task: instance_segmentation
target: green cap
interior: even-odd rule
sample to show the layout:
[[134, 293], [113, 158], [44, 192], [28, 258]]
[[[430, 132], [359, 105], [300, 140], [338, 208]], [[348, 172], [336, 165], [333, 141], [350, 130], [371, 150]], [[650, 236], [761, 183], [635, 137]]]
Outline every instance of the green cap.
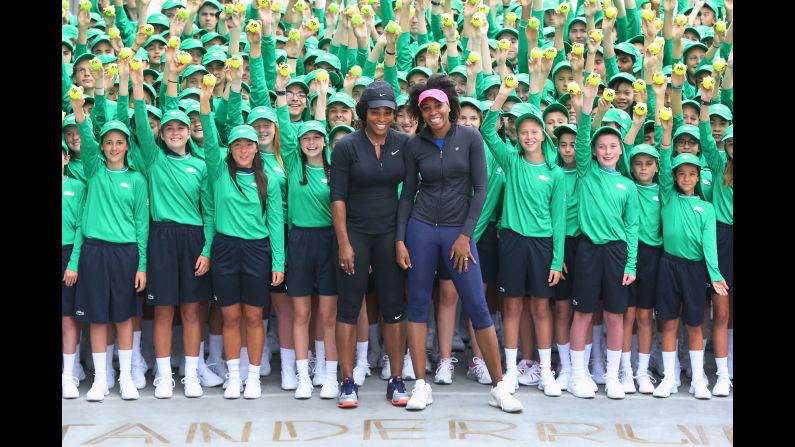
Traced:
[[343, 92], [336, 92], [328, 98], [327, 107], [334, 103], [341, 103], [350, 108], [354, 110], [356, 103], [351, 96]]
[[[557, 97], [557, 102], [565, 106], [565, 103], [571, 100], [571, 95], [567, 93], [563, 94], [565, 95], [561, 95], [558, 99]], [[547, 104], [549, 105], [548, 106], [552, 104], [552, 102], [551, 102]]]
[[183, 3], [173, 0], [166, 0], [161, 7], [161, 12], [163, 12], [169, 9], [175, 8], [178, 7], [183, 7]]
[[286, 86], [286, 88], [287, 88], [293, 85], [298, 85], [302, 87], [305, 92], [305, 93], [309, 93], [309, 89], [307, 84], [304, 80], [304, 77], [300, 76], [297, 77], [293, 78], [292, 77], [289, 81]]
[[162, 120], [162, 111], [158, 108], [152, 105], [147, 104], [146, 107], [147, 113], [149, 113], [155, 116], [158, 120]]
[[696, 101], [692, 99], [688, 99], [690, 100], [684, 100], [682, 103], [682, 108], [683, 108], [688, 105], [694, 107], [696, 110], [696, 114], [700, 113], [700, 104]]
[[675, 142], [680, 135], [685, 134], [689, 135], [696, 139], [696, 140], [700, 141], [700, 133], [698, 127], [688, 124], [682, 124], [677, 130], [674, 134], [672, 140]]
[[250, 115], [251, 109], [250, 101], [244, 100], [242, 100], [241, 103], [241, 110], [242, 112], [247, 114], [247, 117], [249, 113]]
[[[75, 117], [73, 113], [69, 113], [71, 114], [66, 115], [62, 124], [62, 132], [67, 126], [72, 125], [76, 126], [77, 124], [75, 120]], [[86, 116], [85, 119], [86, 121], [89, 125], [89, 127], [93, 127], [92, 125], [90, 116]]]
[[731, 110], [727, 106], [723, 104], [714, 104], [709, 107], [709, 116], [717, 115], [723, 118], [728, 121], [733, 121], [733, 116]]
[[209, 63], [217, 61], [223, 64], [225, 63], [227, 58], [226, 53], [216, 50], [207, 52], [202, 59], [202, 65], [207, 66]]
[[[327, 71], [329, 75], [330, 86], [340, 85], [341, 81], [342, 83], [340, 76], [334, 71]], [[305, 75], [304, 81], [307, 85], [311, 83], [311, 81], [316, 79], [317, 69], [313, 69], [312, 71]]]
[[515, 77], [518, 83], [522, 83], [528, 86], [529, 88], [530, 83], [530, 79], [529, 74], [525, 73], [520, 73], [516, 75], [515, 76]]
[[180, 50], [185, 51], [195, 49], [201, 49], [202, 54], [206, 54], [207, 50], [199, 40], [194, 38], [190, 38], [182, 41], [180, 45]]
[[672, 163], [672, 170], [674, 170], [681, 165], [686, 164], [690, 164], [696, 166], [700, 171], [702, 167], [701, 159], [697, 156], [689, 153], [683, 153], [674, 157]]
[[200, 106], [199, 102], [191, 99], [187, 99], [179, 102], [180, 106], [183, 110], [185, 114], [189, 116], [192, 113], [200, 113]]
[[161, 121], [161, 125], [165, 125], [167, 123], [171, 121], [178, 121], [190, 127], [190, 121], [186, 113], [182, 111], [178, 110], [169, 110], [162, 116]]
[[79, 63], [84, 60], [88, 61], [92, 60], [95, 56], [93, 54], [89, 53], [84, 53], [78, 57], [73, 61], [72, 66], [74, 68], [76, 68]]
[[198, 88], [186, 88], [179, 93], [178, 99], [181, 100], [185, 98], [190, 95], [194, 94], [200, 96], [200, 89]]
[[329, 139], [331, 139], [337, 132], [342, 131], [347, 131], [348, 133], [352, 133], [356, 131], [353, 127], [346, 125], [342, 124], [344, 125], [338, 125], [332, 128], [328, 133]]
[[148, 16], [147, 24], [164, 26], [167, 30], [170, 26], [170, 21], [166, 15], [162, 13], [153, 13]]
[[209, 74], [209, 71], [202, 65], [197, 64], [193, 64], [187, 67], [182, 75], [182, 79], [185, 79], [194, 74], [198, 72], [199, 73]]
[[100, 137], [104, 136], [107, 132], [114, 130], [120, 131], [128, 137], [130, 136], [130, 132], [128, 128], [125, 124], [120, 121], [112, 120], [103, 125], [100, 132]]
[[576, 125], [572, 124], [564, 124], [558, 126], [554, 128], [553, 133], [556, 138], [560, 139], [562, 134], [568, 132], [572, 133], [576, 135], [577, 133], [577, 129]]
[[545, 121], [548, 114], [555, 111], [563, 113], [568, 119], [569, 113], [567, 108], [562, 104], [557, 102], [553, 102], [548, 105], [545, 109], [542, 115], [543, 120]]
[[493, 74], [492, 75], [484, 76], [481, 80], [480, 84], [479, 89], [481, 96], [485, 96], [486, 91], [492, 87], [501, 85], [502, 81], [499, 75]]
[[[611, 133], [619, 137], [620, 141], [623, 137], [622, 132], [617, 129], [611, 126], [602, 126], [597, 129], [594, 133], [592, 137], [592, 145], [594, 144], [599, 136], [603, 134], [607, 134]], [[622, 149], [623, 147], [623, 141], [622, 143]]]
[[406, 105], [408, 101], [409, 97], [409, 95], [405, 93], [401, 94], [396, 97], [396, 107], [401, 107]]
[[154, 34], [148, 39], [147, 40], [142, 47], [146, 48], [151, 44], [156, 41], [158, 41], [166, 45], [168, 44], [167, 40], [162, 36], [159, 34]]
[[619, 72], [609, 79], [608, 85], [611, 89], [619, 80], [623, 80], [631, 84], [635, 82], [636, 78], [632, 75], [624, 72]]
[[100, 54], [95, 57], [99, 58], [103, 65], [115, 62], [117, 61], [117, 57], [111, 54]]
[[398, 71], [398, 80], [401, 81], [408, 83], [407, 82], [407, 72], [403, 71]]
[[315, 67], [316, 66], [321, 63], [325, 63], [329, 65], [338, 71], [341, 69], [341, 63], [339, 58], [335, 55], [329, 53], [325, 53], [325, 54], [318, 56], [314, 63]]
[[466, 79], [468, 79], [468, 75], [467, 73], [466, 66], [464, 65], [458, 65], [452, 70], [448, 73], [448, 76], [453, 74], [457, 74], [462, 76]]
[[300, 138], [307, 133], [311, 131], [317, 132], [325, 137], [327, 134], [325, 127], [326, 126], [319, 121], [315, 120], [310, 120], [302, 123], [299, 128], [297, 133], [297, 137]]
[[504, 112], [504, 116], [512, 116], [518, 119], [520, 116], [530, 113], [537, 115], [540, 115], [539, 110], [534, 106], [528, 103], [523, 103], [519, 102], [512, 105], [508, 112]]
[[554, 79], [557, 72], [562, 69], [567, 68], [572, 71], [572, 67], [569, 61], [565, 60], [562, 61], [556, 64], [551, 73], [551, 78]]
[[354, 87], [360, 86], [364, 86], [365, 87], [372, 83], [374, 81], [372, 78], [365, 76], [360, 76], [358, 80], [355, 82]]
[[427, 68], [422, 66], [415, 66], [407, 73], [406, 78], [408, 79], [413, 74], [418, 72], [423, 74], [427, 76], [428, 77], [432, 76], [432, 72]]
[[246, 124], [242, 124], [237, 126], [232, 129], [229, 135], [228, 141], [228, 145], [231, 146], [233, 142], [234, 142], [240, 139], [247, 139], [254, 142], [258, 142], [258, 136], [256, 131], [251, 126]]
[[621, 52], [630, 55], [634, 61], [638, 61], [640, 59], [640, 55], [637, 49], [633, 44], [626, 42], [621, 42], [615, 46], [615, 52]]
[[494, 35], [496, 40], [500, 40], [500, 36], [507, 33], [507, 34], [511, 34], [518, 39], [519, 35], [517, 30], [513, 28], [506, 27], [501, 29]]
[[[135, 53], [134, 57], [137, 58], [142, 59], [140, 60], [150, 62], [150, 61], [148, 54], [148, 52], [143, 48], [139, 48], [139, 50]], [[165, 52], [164, 52], [162, 57], [165, 57]]]
[[152, 97], [153, 101], [156, 101], [158, 97], [156, 92], [154, 88], [149, 84], [145, 82], [143, 84], [144, 91], [149, 93]]
[[639, 154], [645, 154], [659, 160], [660, 156], [659, 151], [653, 146], [646, 144], [639, 144], [634, 147], [631, 152], [630, 160], [635, 156]]
[[706, 0], [704, 6], [706, 6], [713, 10], [714, 14], [715, 14], [716, 18], [719, 18], [719, 9], [716, 2], [713, 0]]
[[62, 38], [62, 45], [68, 46], [67, 47], [71, 50], [69, 51], [74, 52], [74, 46], [70, 40], [66, 38]]
[[111, 45], [109, 36], [105, 34], [99, 34], [91, 43], [90, 48], [92, 49], [101, 42], [105, 42], [109, 45]]
[[250, 126], [257, 120], [262, 119], [278, 124], [278, 121], [275, 110], [269, 107], [263, 106], [259, 106], [252, 109], [248, 116], [247, 122]]
[[75, 38], [75, 40], [78, 36], [78, 28], [72, 25], [64, 25], [62, 28], [62, 36], [66, 38]]
[[713, 66], [709, 64], [704, 64], [700, 66], [699, 66], [694, 73], [694, 75], [698, 76], [697, 75], [702, 72], [706, 72], [711, 75], [713, 68]]
[[645, 37], [643, 34], [639, 34], [626, 41], [631, 44], [638, 43], [646, 44], [645, 43]]
[[698, 32], [699, 36], [699, 40], [703, 43], [714, 38], [714, 28], [709, 26], [705, 26], [701, 25], [696, 28]]
[[313, 58], [316, 58], [325, 54], [327, 54], [325, 51], [317, 49], [311, 49], [307, 52], [306, 57], [302, 60], [305, 62]]
[[217, 8], [219, 12], [223, 9], [223, 7], [218, 1], [214, 0], [204, 0], [198, 10], [199, 14], [203, 8], [208, 5], [209, 5], [213, 6]]
[[626, 112], [622, 110], [615, 108], [610, 108], [605, 114], [602, 120], [603, 123], [608, 122], [612, 122], [616, 123], [620, 126], [622, 133], [626, 134], [631, 126], [632, 124], [632, 119], [630, 115]]
[[686, 39], [684, 41], [683, 58], [686, 59], [686, 56], [689, 51], [695, 48], [700, 48], [704, 50], [705, 52], [708, 51], [708, 47], [704, 44], [700, 42], [695, 41], [691, 41]]
[[461, 106], [465, 105], [463, 104], [468, 104], [474, 107], [480, 111], [481, 112], [485, 112], [486, 110], [483, 105], [482, 102], [475, 98], [469, 97], [462, 97], [458, 99]]
[[728, 126], [723, 135], [722, 140], [724, 142], [728, 140], [733, 138], [733, 125], [729, 125], [731, 126]]
[[538, 115], [537, 111], [539, 111], [533, 107], [517, 109], [515, 112], [513, 106], [507, 115], [515, 115], [519, 111], [523, 112], [519, 115], [518, 115], [515, 123], [517, 129], [524, 120], [530, 119], [537, 122], [544, 130], [545, 126], [542, 118]]
[[[695, 33], [698, 39], [700, 40], [701, 38], [699, 31], [694, 27], [690, 26], [687, 26], [684, 31], [685, 33], [689, 31]], [[689, 41], [686, 37], [684, 40], [685, 43]]]
[[416, 59], [419, 54], [423, 51], [426, 51], [428, 46], [429, 46], [430, 42], [428, 42], [421, 45], [418, 45], [414, 50], [412, 54], [412, 63], [416, 65]]
[[542, 4], [543, 6], [543, 10], [545, 11], [550, 10], [554, 10], [558, 7], [559, 3], [559, 0], [544, 0]]
[[221, 38], [224, 43], [228, 43], [228, 39], [226, 37], [215, 32], [210, 31], [201, 36], [200, 40], [203, 45], [216, 38]]
[[92, 28], [87, 31], [87, 42], [90, 47], [92, 44], [92, 40], [98, 36], [104, 34], [103, 30], [95, 28]]

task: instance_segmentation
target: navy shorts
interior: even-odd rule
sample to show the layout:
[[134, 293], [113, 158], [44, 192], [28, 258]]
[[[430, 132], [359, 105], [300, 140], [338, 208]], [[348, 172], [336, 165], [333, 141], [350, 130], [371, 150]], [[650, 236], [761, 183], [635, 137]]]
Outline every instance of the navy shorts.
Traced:
[[224, 307], [242, 302], [251, 306], [264, 307], [270, 305], [270, 296], [269, 285], [272, 280], [272, 256], [269, 238], [254, 240], [248, 240], [216, 233], [214, 237], [211, 249], [213, 263], [211, 267], [214, 296], [214, 300], [219, 306]]
[[336, 235], [333, 227], [319, 227], [315, 228], [293, 227], [289, 235], [287, 255], [287, 262], [291, 267], [286, 273], [287, 292], [289, 296], [296, 297], [312, 295], [316, 290], [319, 295], [337, 295], [335, 263], [337, 259], [334, 255], [334, 248], [336, 244]]
[[[277, 286], [273, 286], [269, 285], [269, 290], [271, 294], [276, 293], [281, 293], [286, 294], [286, 272], [289, 267], [289, 263], [285, 263], [285, 280]], [[289, 231], [288, 225], [285, 222], [284, 231], [284, 242], [285, 254], [286, 252], [288, 243]]]
[[664, 252], [661, 257], [659, 265], [658, 276], [657, 301], [655, 305], [655, 315], [658, 320], [671, 320], [679, 318], [681, 305], [681, 314], [687, 326], [698, 326], [702, 324], [704, 319], [704, 308], [706, 301], [704, 290], [707, 277], [705, 261], [694, 261], [680, 258]]
[[526, 237], [509, 229], [501, 229], [499, 243], [499, 255], [500, 259], [499, 284], [503, 297], [526, 297], [549, 298], [554, 296], [554, 289], [549, 286], [549, 275], [553, 254], [553, 244], [552, 237]]
[[729, 293], [733, 295], [733, 225], [729, 225], [721, 222], [716, 222], [717, 241], [718, 261], [719, 270], [729, 288]]
[[77, 321], [100, 324], [123, 322], [134, 316], [141, 316], [141, 305], [135, 290], [135, 280], [139, 259], [137, 243], [113, 243], [85, 237], [82, 247], [78, 265], [79, 277], [75, 298], [74, 315]]
[[611, 313], [622, 314], [626, 312], [628, 301], [628, 287], [622, 285], [623, 277], [627, 259], [627, 244], [623, 241], [614, 241], [598, 245], [593, 243], [590, 238], [583, 234], [578, 244], [575, 262], [576, 275], [574, 281], [572, 297], [572, 303], [574, 310], [583, 313], [592, 313], [596, 311], [599, 298], [603, 298], [603, 309]]
[[62, 272], [61, 276], [62, 290], [62, 316], [74, 316], [74, 309], [77, 284], [70, 287], [67, 287], [63, 280], [64, 275], [72, 254], [73, 249], [73, 245], [62, 245]]
[[571, 299], [573, 290], [576, 254], [580, 236], [567, 236], [565, 240], [564, 253], [564, 262], [568, 273], [565, 273], [566, 279], [561, 279], [555, 287], [555, 300]]
[[497, 235], [496, 222], [490, 222], [482, 234], [476, 245], [479, 256], [481, 272], [484, 283], [496, 284], [498, 282], [499, 262], [499, 252], [498, 248], [499, 242]]
[[662, 248], [648, 245], [642, 242], [638, 242], [636, 277], [635, 281], [629, 286], [629, 295], [628, 306], [646, 309], [653, 309], [656, 302], [658, 269]]
[[158, 306], [174, 306], [180, 304], [207, 301], [212, 297], [211, 275], [209, 272], [199, 277], [195, 276], [195, 265], [202, 252], [205, 242], [203, 227], [169, 222], [151, 222], [147, 255], [147, 277], [146, 304]]

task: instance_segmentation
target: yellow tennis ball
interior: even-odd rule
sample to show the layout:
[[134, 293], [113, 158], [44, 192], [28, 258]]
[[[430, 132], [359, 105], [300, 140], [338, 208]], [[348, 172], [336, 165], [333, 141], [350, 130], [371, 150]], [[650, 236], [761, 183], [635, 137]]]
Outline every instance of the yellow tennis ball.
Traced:
[[704, 90], [710, 90], [715, 86], [715, 82], [714, 78], [710, 76], [707, 76], [702, 80], [701, 85]]
[[150, 24], [146, 24], [143, 29], [143, 31], [147, 36], [151, 36], [154, 34], [155, 30], [154, 26]]
[[473, 15], [473, 16], [470, 22], [472, 26], [476, 28], [480, 28], [486, 21], [487, 20], [484, 14], [478, 12]]
[[133, 57], [134, 53], [133, 52], [130, 48], [124, 47], [126, 48], [121, 49], [119, 53], [118, 57], [123, 60], [127, 60]]
[[329, 72], [323, 69], [317, 69], [317, 73], [315, 77], [316, 81], [327, 81], [329, 78]]
[[277, 12], [281, 13], [283, 7], [281, 3], [277, 1], [273, 1], [275, 2], [271, 2], [270, 7], [273, 12]]
[[239, 1], [238, 1], [234, 3], [235, 10], [240, 14], [244, 14], [246, 11], [246, 5], [243, 3]]
[[234, 69], [240, 68], [242, 64], [243, 60], [241, 56], [235, 55], [230, 58], [230, 67]]
[[414, 17], [416, 14], [416, 10], [414, 6], [411, 6], [410, 9], [410, 17]]
[[307, 22], [307, 26], [311, 31], [315, 31], [319, 29], [320, 26], [319, 19], [315, 17], [311, 17]]
[[472, 63], [476, 63], [480, 60], [480, 56], [478, 52], [473, 51], [471, 52], [470, 52], [468, 57], [467, 60]]
[[374, 11], [372, 7], [372, 6], [366, 4], [362, 6], [361, 6], [360, 10], [362, 15], [366, 17], [372, 16], [374, 15]]
[[636, 115], [641, 116], [645, 115], [647, 112], [647, 105], [644, 103], [638, 103], [634, 106], [633, 110]]
[[569, 2], [562, 2], [561, 4], [560, 2], [559, 9], [560, 13], [564, 14], [568, 14], [571, 10], [571, 6]]
[[105, 71], [110, 75], [114, 76], [118, 75], [119, 71], [118, 66], [116, 63], [110, 63]]
[[264, 9], [269, 7], [270, 5], [270, 1], [268, 0], [258, 0], [258, 4], [259, 8], [263, 8]]
[[430, 53], [439, 53], [441, 47], [439, 43], [435, 42], [431, 42], [428, 46], [427, 48], [427, 52]]
[[601, 42], [603, 38], [602, 32], [598, 30], [593, 30], [589, 33], [589, 37], [591, 38], [597, 43]]
[[509, 75], [504, 78], [503, 82], [505, 86], [509, 88], [513, 88], [517, 85], [518, 81], [514, 75]]
[[304, 1], [300, 0], [295, 4], [295, 10], [301, 12], [307, 9], [307, 5]]
[[178, 48], [181, 42], [180, 38], [175, 36], [174, 37], [170, 37], [168, 41], [168, 47], [173, 48]]
[[553, 59], [557, 56], [557, 52], [556, 48], [552, 47], [548, 47], [544, 52], [544, 56], [548, 59]]
[[646, 52], [652, 55], [654, 55], [658, 54], [661, 50], [661, 48], [657, 43], [653, 42], [647, 47]]
[[569, 82], [567, 85], [567, 90], [570, 95], [576, 95], [581, 93], [581, 90], [579, 86], [576, 82]]
[[328, 6], [328, 11], [333, 14], [335, 14], [339, 13], [340, 9], [339, 5], [336, 3], [330, 3]]
[[64, 9], [68, 9], [69, 7], [69, 2], [65, 0], [63, 0], [62, 3], [62, 8]]
[[176, 16], [179, 20], [183, 21], [187, 20], [187, 19], [189, 15], [186, 9], [184, 8], [179, 8], [176, 13]]
[[682, 26], [686, 24], [687, 24], [688, 20], [687, 16], [684, 15], [684, 14], [680, 14], [675, 17], [675, 24], [678, 26]]
[[632, 87], [633, 85], [634, 90], [641, 92], [645, 91], [646, 89], [646, 84], [644, 80], [642, 79], [638, 79], [633, 82]]
[[469, 0], [469, 3], [474, 6], [478, 5], [480, 2], [480, 0]]
[[68, 96], [72, 99], [76, 100], [82, 98], [83, 94], [83, 87], [82, 87], [74, 85], [69, 89], [68, 94]]
[[300, 33], [297, 29], [293, 29], [289, 31], [288, 35], [288, 39], [296, 41], [300, 39]]
[[675, 64], [673, 68], [673, 72], [678, 75], [684, 75], [686, 71], [687, 67], [684, 63], [678, 62], [680, 63]]
[[441, 21], [443, 26], [446, 27], [452, 27], [455, 23], [454, 16], [449, 13], [445, 13], [441, 15]]
[[726, 31], [727, 27], [727, 26], [726, 22], [722, 20], [719, 20], [715, 23], [714, 28], [715, 32], [719, 33], [724, 32]]
[[280, 76], [286, 77], [290, 75], [291, 71], [290, 67], [287, 63], [282, 63], [278, 65], [278, 72]]
[[352, 77], [358, 77], [362, 75], [363, 71], [362, 67], [358, 66], [359, 65], [354, 65], [354, 66], [350, 68], [349, 73]]
[[120, 29], [114, 26], [110, 28], [109, 28], [107, 33], [108, 35], [111, 39], [115, 39], [120, 37]]
[[610, 102], [612, 102], [615, 98], [615, 90], [609, 88], [605, 88], [603, 92], [602, 97], [605, 101]]
[[191, 63], [192, 59], [191, 54], [185, 51], [181, 51], [178, 56], [178, 61], [181, 65], [185, 65]]
[[718, 72], [723, 72], [726, 66], [726, 62], [725, 59], [719, 57], [714, 60], [713, 64], [713, 68]]
[[663, 74], [660, 72], [658, 72], [653, 74], [652, 79], [654, 84], [658, 85], [662, 85], [666, 83], [667, 81], [667, 77]]
[[656, 19], [655, 17], [652, 21], [654, 28], [659, 29], [657, 30], [662, 29], [663, 25], [663, 20], [657, 17]]
[[661, 36], [657, 36], [656, 38], [655, 36], [654, 43], [655, 43], [661, 47], [659, 48], [663, 48], [665, 44], [665, 39]]
[[79, 2], [79, 9], [85, 11], [90, 11], [92, 5], [90, 1], [84, 1], [86, 0]]
[[115, 17], [115, 9], [114, 7], [109, 5], [103, 8], [103, 14], [109, 17]]
[[89, 63], [90, 67], [92, 71], [100, 71], [102, 68], [102, 62], [99, 58], [95, 57], [95, 58], [91, 59]]
[[209, 87], [213, 87], [216, 85], [217, 79], [214, 75], [210, 74], [205, 74], [202, 79], [203, 86], [204, 85]]
[[642, 18], [648, 21], [652, 21], [655, 17], [655, 15], [653, 11], [649, 9], [644, 9], [641, 14]]
[[230, 3], [231, 4], [227, 4], [224, 6], [224, 10], [227, 15], [232, 15], [234, 12], [234, 5]]
[[401, 10], [403, 5], [403, 1], [401, 0], [396, 0], [395, 3], [395, 9], [399, 11], [400, 10]]
[[478, 11], [484, 14], [484, 15], [488, 15], [489, 11], [489, 7], [483, 4], [480, 4], [478, 7]]
[[351, 17], [351, 24], [354, 26], [358, 26], [364, 23], [364, 20], [361, 14], [356, 14]]
[[539, 59], [543, 56], [544, 52], [539, 48], [536, 47], [531, 50], [530, 55], [532, 59]]
[[400, 26], [395, 22], [391, 19], [386, 26], [385, 31], [392, 34], [400, 34], [402, 30]]
[[607, 7], [604, 12], [604, 16], [609, 19], [612, 19], [616, 17], [618, 12], [616, 7], [613, 6]]
[[260, 31], [261, 27], [260, 23], [254, 20], [250, 20], [246, 28], [246, 31], [256, 34]]
[[129, 64], [131, 69], [134, 70], [138, 70], [141, 68], [142, 64], [142, 60], [139, 58], [135, 58], [131, 60]]
[[579, 56], [583, 55], [584, 51], [585, 48], [583, 44], [574, 42], [572, 45], [572, 53], [578, 56]]
[[507, 39], [500, 39], [498, 42], [498, 48], [502, 49], [503, 50], [508, 50], [511, 46], [511, 41]]
[[540, 28], [540, 21], [539, 19], [535, 17], [531, 17], [528, 21], [528, 27], [532, 29], [537, 30]]
[[593, 72], [588, 76], [586, 80], [589, 85], [593, 86], [597, 86], [600, 84], [601, 80], [601, 76], [597, 73]]
[[510, 12], [509, 12], [505, 15], [505, 19], [506, 23], [512, 23], [516, 21], [517, 17], [516, 13], [512, 11]]
[[661, 121], [667, 121], [671, 119], [673, 115], [672, 112], [671, 108], [667, 107], [665, 107], [661, 109], [659, 113], [659, 117]]
[[651, 10], [651, 6], [652, 6], [650, 2], [648, 2], [644, 4], [643, 3], [642, 8], [644, 10]]

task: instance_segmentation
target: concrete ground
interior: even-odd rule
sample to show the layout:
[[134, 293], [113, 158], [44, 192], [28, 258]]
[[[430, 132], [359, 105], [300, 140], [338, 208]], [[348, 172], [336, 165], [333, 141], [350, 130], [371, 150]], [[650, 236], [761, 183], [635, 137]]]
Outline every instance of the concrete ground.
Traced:
[[[174, 397], [168, 400], [154, 399], [151, 375], [138, 401], [121, 401], [117, 385], [102, 403], [87, 403], [84, 396], [90, 386], [91, 375], [80, 386], [81, 398], [62, 402], [62, 446], [103, 445], [112, 446], [181, 445], [274, 445], [299, 441], [316, 446], [393, 445], [451, 446], [550, 445], [569, 446], [692, 445], [733, 446], [733, 396], [700, 402], [688, 394], [689, 382], [684, 374], [679, 393], [664, 400], [634, 393], [622, 401], [608, 400], [602, 386], [595, 399], [583, 400], [566, 393], [557, 398], [546, 397], [535, 387], [521, 387], [516, 395], [525, 407], [521, 414], [507, 414], [487, 405], [489, 387], [465, 378], [465, 355], [460, 354], [453, 385], [432, 385], [434, 403], [421, 413], [390, 406], [385, 400], [386, 381], [379, 380], [376, 369], [360, 390], [360, 408], [351, 410], [337, 409], [335, 400], [320, 400], [318, 387], [310, 400], [293, 399], [293, 393], [279, 390], [278, 356], [273, 359], [273, 374], [263, 379], [263, 396], [256, 400], [224, 400], [221, 387], [206, 389], [203, 398], [186, 399], [178, 379]], [[715, 384], [714, 363], [710, 357], [707, 361], [710, 383]], [[406, 382], [410, 390], [414, 383]]]

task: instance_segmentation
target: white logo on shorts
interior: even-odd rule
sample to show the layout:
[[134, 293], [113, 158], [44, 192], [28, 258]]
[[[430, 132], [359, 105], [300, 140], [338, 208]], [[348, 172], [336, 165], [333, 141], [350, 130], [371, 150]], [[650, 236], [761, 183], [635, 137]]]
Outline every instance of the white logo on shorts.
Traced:
[[499, 289], [500, 292], [505, 293], [505, 288], [500, 286]]
[[147, 297], [148, 300], [154, 300], [154, 296], [152, 294], [148, 294]]
[[539, 180], [547, 182], [550, 181], [550, 178], [544, 175], [539, 175], [538, 178]]
[[78, 309], [75, 313], [75, 315], [80, 316], [81, 316], [85, 315], [83, 311], [79, 310]]
[[403, 314], [401, 314], [399, 315], [394, 317], [394, 320], [397, 320], [401, 318]]
[[455, 147], [455, 151], [458, 151], [460, 148], [459, 147]]
[[626, 191], [626, 187], [622, 184], [618, 183], [620, 184], [616, 184], [616, 187], [625, 191]]
[[654, 200], [652, 201], [658, 201], [659, 203], [659, 197], [655, 195], [652, 199]]
[[572, 304], [576, 306], [578, 305], [578, 303], [576, 299], [572, 299]]
[[64, 191], [64, 195], [67, 196], [73, 196], [76, 194], [72, 191]]
[[123, 188], [130, 189], [131, 189], [131, 185], [129, 183], [123, 182], [118, 185]]
[[214, 294], [213, 299], [214, 301], [218, 301], [217, 295], [216, 297]]
[[698, 212], [703, 213], [704, 211], [705, 210], [701, 207], [697, 206], [693, 208], [693, 210]]
[[192, 167], [188, 167], [187, 169], [186, 167], [186, 172], [193, 173], [197, 173], [197, 171], [196, 169]]

